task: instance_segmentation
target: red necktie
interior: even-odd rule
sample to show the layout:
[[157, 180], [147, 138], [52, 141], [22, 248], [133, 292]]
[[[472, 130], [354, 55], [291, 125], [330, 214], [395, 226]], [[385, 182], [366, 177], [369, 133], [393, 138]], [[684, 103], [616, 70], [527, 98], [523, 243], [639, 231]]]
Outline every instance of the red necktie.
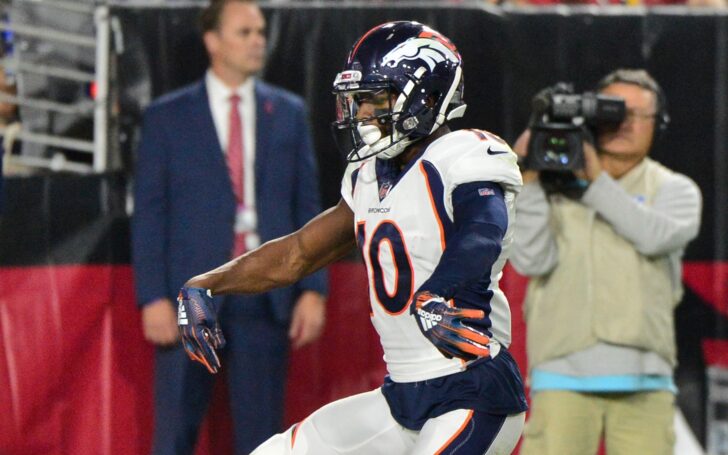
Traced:
[[[241, 209], [244, 204], [244, 161], [242, 121], [239, 109], [240, 96], [234, 94], [229, 98], [231, 105], [229, 123], [229, 132], [227, 156], [227, 160], [233, 191], [235, 195], [237, 204], [237, 211], [238, 217], [241, 213]], [[245, 233], [240, 232], [236, 232], [234, 242], [233, 257], [236, 257], [245, 252]]]

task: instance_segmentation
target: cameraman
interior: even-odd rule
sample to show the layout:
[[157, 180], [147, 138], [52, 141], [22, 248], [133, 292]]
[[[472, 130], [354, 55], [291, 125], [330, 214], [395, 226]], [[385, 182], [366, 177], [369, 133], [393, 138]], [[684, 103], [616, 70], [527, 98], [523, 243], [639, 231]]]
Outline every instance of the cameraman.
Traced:
[[[598, 85], [599, 94], [618, 96], [625, 100], [626, 114], [621, 124], [595, 128], [595, 147], [584, 141], [584, 169], [574, 172], [587, 186], [582, 196], [574, 198], [542, 190], [538, 171], [524, 170], [524, 188], [518, 199], [512, 262], [517, 271], [530, 277], [525, 305], [532, 405], [521, 454], [527, 455], [595, 454], [603, 434], [608, 454], [672, 455], [674, 442], [673, 422], [676, 388], [672, 377], [676, 356], [673, 310], [682, 296], [681, 257], [686, 246], [698, 233], [702, 201], [698, 186], [687, 177], [667, 169], [647, 156], [655, 139], [669, 121], [661, 88], [646, 71], [621, 69], [608, 74]], [[530, 135], [528, 130], [516, 141], [515, 149], [523, 158]]]

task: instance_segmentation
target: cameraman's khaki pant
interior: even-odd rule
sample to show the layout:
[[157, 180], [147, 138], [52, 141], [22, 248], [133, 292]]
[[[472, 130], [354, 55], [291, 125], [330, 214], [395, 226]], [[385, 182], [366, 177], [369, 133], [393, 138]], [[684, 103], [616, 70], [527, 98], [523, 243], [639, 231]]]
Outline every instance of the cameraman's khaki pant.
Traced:
[[608, 455], [672, 455], [675, 437], [673, 426], [675, 396], [671, 393], [664, 391], [628, 393], [583, 393], [567, 391], [542, 391], [534, 394], [531, 405], [531, 412], [525, 427], [521, 455], [595, 455], [603, 434]]

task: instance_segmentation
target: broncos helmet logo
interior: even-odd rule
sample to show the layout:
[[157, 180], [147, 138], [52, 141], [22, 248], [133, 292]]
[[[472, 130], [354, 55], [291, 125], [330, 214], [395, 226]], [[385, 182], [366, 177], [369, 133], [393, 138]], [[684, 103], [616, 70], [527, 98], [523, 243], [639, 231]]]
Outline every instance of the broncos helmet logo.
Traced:
[[454, 63], [459, 63], [460, 59], [452, 50], [439, 41], [429, 38], [412, 38], [400, 44], [385, 55], [382, 59], [382, 65], [394, 68], [398, 66], [402, 61], [409, 61], [420, 60], [428, 66], [430, 72], [432, 72], [438, 64], [449, 60]]

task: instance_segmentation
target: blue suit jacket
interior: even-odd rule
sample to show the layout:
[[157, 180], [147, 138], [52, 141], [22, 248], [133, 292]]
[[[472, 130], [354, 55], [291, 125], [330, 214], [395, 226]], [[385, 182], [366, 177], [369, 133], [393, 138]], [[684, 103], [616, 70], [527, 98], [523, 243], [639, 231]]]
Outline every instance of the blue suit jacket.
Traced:
[[[203, 80], [162, 97], [150, 105], [145, 113], [135, 172], [135, 212], [132, 222], [132, 250], [138, 304], [143, 305], [161, 297], [176, 298], [179, 289], [187, 279], [227, 262], [232, 251], [236, 204], [224, 156], [215, 129]], [[256, 154], [255, 167], [258, 232], [262, 242], [290, 233], [299, 228], [320, 211], [317, 168], [304, 104], [300, 97], [256, 80]], [[293, 287], [275, 290], [268, 294], [277, 320], [289, 320], [291, 306], [300, 291], [311, 289], [326, 294], [326, 278], [322, 271], [305, 278]]]

